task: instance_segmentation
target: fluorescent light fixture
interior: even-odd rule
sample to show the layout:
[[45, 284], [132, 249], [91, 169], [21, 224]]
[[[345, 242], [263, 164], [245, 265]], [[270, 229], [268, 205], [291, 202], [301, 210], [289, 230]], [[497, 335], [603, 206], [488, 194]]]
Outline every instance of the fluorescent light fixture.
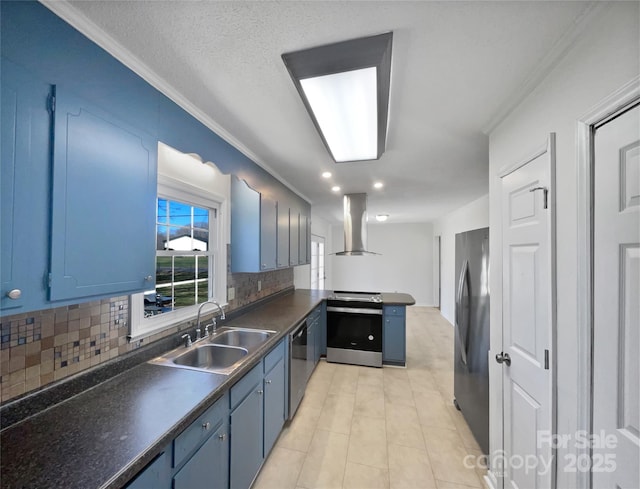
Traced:
[[387, 214], [377, 214], [376, 216], [376, 220], [380, 222], [385, 222], [389, 217], [389, 215]]
[[373, 184], [374, 188], [379, 189], [383, 188], [384, 184], [381, 182], [376, 182]]
[[283, 60], [322, 140], [336, 162], [361, 161], [379, 159], [385, 149], [388, 115], [391, 63], [391, 50], [393, 33], [383, 34], [282, 54]]
[[377, 114], [376, 67], [362, 69], [304, 79], [300, 83], [326, 142], [336, 162], [377, 159]]
[[332, 173], [328, 171], [324, 171], [326, 172], [323, 172], [321, 176], [326, 179], [330, 178], [332, 175]]
[[334, 186], [330, 189], [334, 192], [338, 192], [342, 189], [338, 186]]

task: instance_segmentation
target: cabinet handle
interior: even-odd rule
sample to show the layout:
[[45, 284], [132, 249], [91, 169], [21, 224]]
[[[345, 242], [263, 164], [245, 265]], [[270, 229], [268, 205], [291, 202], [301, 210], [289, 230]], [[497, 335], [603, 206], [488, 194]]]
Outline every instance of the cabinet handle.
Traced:
[[211, 426], [210, 422], [204, 422], [202, 426], [204, 430], [209, 430]]
[[265, 380], [266, 384], [271, 384], [272, 382], [272, 380], [266, 380], [266, 382]]
[[20, 289], [12, 289], [6, 293], [6, 295], [9, 299], [16, 300], [20, 298], [22, 293]]
[[221, 434], [217, 437], [221, 440], [225, 440], [226, 438], [226, 434]]
[[263, 393], [263, 389], [262, 391], [261, 389], [257, 391], [257, 394], [262, 395]]

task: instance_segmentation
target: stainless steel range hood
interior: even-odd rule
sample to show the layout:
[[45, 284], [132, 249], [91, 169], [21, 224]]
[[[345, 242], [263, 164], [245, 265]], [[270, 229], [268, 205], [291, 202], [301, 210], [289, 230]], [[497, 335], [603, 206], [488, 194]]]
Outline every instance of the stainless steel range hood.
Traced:
[[378, 254], [367, 250], [367, 193], [344, 194], [344, 251], [335, 253], [338, 256], [360, 256], [368, 254], [373, 255]]

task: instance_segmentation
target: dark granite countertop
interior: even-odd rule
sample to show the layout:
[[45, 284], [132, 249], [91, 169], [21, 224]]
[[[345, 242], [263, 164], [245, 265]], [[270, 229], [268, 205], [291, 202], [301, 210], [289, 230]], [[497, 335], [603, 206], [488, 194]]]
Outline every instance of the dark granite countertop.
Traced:
[[407, 306], [415, 304], [415, 300], [410, 294], [402, 293], [382, 293], [382, 302], [386, 305], [402, 305]]
[[[79, 489], [122, 487], [227, 390], [247, 372], [301, 320], [330, 295], [331, 291], [298, 290], [282, 295], [229, 321], [224, 325], [274, 330], [278, 332], [252, 354], [252, 358], [230, 376], [143, 363], [1, 431], [0, 478], [3, 488], [37, 487]], [[384, 304], [412, 305], [415, 301], [409, 294], [383, 294]]]

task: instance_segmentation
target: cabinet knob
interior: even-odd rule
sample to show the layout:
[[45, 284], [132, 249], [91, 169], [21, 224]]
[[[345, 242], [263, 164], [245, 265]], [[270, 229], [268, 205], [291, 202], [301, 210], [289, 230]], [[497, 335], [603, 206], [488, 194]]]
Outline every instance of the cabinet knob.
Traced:
[[272, 380], [266, 380], [266, 382], [265, 380], [266, 384], [271, 384], [272, 382]]
[[13, 289], [9, 291], [6, 294], [7, 297], [13, 300], [16, 300], [20, 298], [22, 294], [21, 290], [19, 289]]
[[151, 281], [153, 279], [152, 275], [149, 275], [145, 277], [144, 280], [147, 281]]
[[261, 389], [257, 391], [257, 394], [262, 395], [263, 393], [263, 389], [262, 391]]
[[219, 437], [218, 438], [221, 440], [225, 440], [226, 438], [226, 434], [221, 434], [217, 436]]
[[210, 422], [204, 422], [202, 426], [204, 430], [209, 430], [211, 426]]

